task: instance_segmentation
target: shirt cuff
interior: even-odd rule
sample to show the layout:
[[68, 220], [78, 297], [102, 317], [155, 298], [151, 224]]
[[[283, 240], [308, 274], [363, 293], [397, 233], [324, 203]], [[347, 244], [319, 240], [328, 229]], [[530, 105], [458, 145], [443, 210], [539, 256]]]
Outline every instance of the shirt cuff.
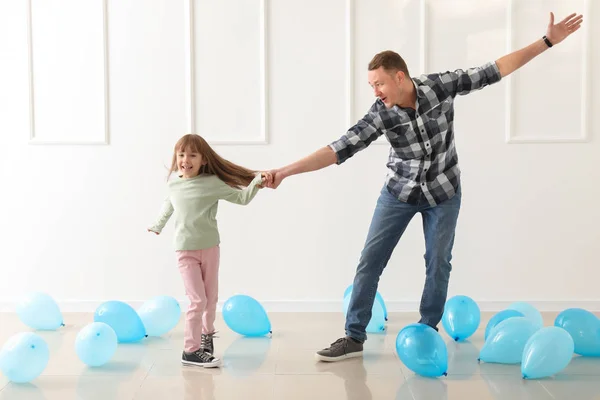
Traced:
[[329, 144], [328, 147], [332, 149], [336, 156], [336, 164], [339, 165], [345, 160], [341, 159], [340, 155], [340, 151], [346, 148], [346, 144], [343, 138], [338, 140], [337, 140]]
[[257, 185], [262, 183], [262, 172], [257, 172], [254, 179], [251, 181], [250, 186], [252, 186]]
[[483, 65], [486, 75], [490, 76], [490, 83], [494, 83], [500, 81], [502, 78], [501, 74], [497, 65], [495, 61], [493, 61]]

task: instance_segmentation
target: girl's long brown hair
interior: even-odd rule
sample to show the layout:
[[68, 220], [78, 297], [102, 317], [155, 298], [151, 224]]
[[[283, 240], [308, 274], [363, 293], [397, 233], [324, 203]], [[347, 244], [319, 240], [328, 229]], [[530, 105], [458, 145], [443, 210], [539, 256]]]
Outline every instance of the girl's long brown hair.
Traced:
[[178, 170], [177, 159], [177, 153], [188, 149], [191, 151], [199, 153], [206, 164], [201, 166], [200, 170], [200, 174], [206, 174], [215, 175], [220, 179], [232, 187], [241, 188], [249, 185], [256, 175], [256, 171], [245, 168], [226, 160], [216, 153], [202, 137], [196, 134], [187, 134], [178, 140], [175, 146], [169, 175]]

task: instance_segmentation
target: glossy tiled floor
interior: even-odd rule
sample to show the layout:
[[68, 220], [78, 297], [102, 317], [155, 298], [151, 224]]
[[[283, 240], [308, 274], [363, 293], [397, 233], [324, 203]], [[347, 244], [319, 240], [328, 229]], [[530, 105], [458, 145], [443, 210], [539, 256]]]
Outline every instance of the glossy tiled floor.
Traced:
[[[51, 348], [51, 359], [44, 373], [30, 384], [21, 385], [8, 382], [0, 375], [0, 399], [26, 400], [115, 399], [201, 399], [205, 400], [240, 399], [258, 400], [335, 399], [416, 399], [433, 400], [440, 399], [479, 400], [560, 399], [579, 400], [600, 399], [600, 359], [575, 358], [564, 372], [554, 378], [535, 381], [522, 381], [519, 366], [477, 364], [477, 354], [483, 343], [483, 328], [492, 314], [483, 314], [481, 329], [469, 342], [457, 344], [442, 333], [449, 349], [449, 376], [439, 379], [418, 378], [400, 362], [395, 352], [395, 338], [400, 329], [418, 318], [413, 314], [390, 314], [387, 333], [371, 335], [365, 346], [364, 358], [330, 364], [314, 362], [314, 351], [324, 347], [342, 335], [344, 322], [341, 314], [290, 313], [270, 315], [274, 331], [273, 337], [256, 339], [243, 338], [233, 333], [219, 319], [220, 337], [215, 341], [216, 353], [224, 362], [222, 369], [210, 370], [182, 366], [179, 362], [183, 337], [182, 323], [166, 337], [145, 339], [141, 344], [120, 345], [112, 361], [102, 368], [89, 368], [80, 362], [74, 351], [74, 340], [79, 330], [93, 319], [91, 314], [65, 314], [66, 327], [56, 332], [40, 332]], [[0, 314], [0, 346], [10, 336], [26, 329], [13, 314]], [[555, 314], [546, 314], [546, 325], [552, 325]]]

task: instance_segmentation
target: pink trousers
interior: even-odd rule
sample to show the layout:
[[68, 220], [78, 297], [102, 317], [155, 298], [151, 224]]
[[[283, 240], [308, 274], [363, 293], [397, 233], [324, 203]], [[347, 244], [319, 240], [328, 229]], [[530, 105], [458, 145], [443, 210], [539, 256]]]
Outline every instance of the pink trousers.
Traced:
[[184, 348], [186, 352], [193, 352], [201, 348], [201, 333], [207, 334], [215, 332], [214, 325], [218, 295], [218, 275], [220, 256], [220, 250], [219, 245], [208, 249], [188, 251], [177, 251], [178, 266], [182, 277], [187, 297], [190, 301], [190, 305], [186, 313], [186, 319], [184, 331]]

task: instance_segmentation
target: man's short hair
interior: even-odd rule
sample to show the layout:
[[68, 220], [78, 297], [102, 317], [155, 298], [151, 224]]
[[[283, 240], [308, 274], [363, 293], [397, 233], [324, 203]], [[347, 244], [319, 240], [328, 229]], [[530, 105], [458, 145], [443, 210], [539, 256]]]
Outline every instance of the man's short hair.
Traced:
[[387, 50], [376, 54], [370, 62], [368, 66], [369, 71], [375, 70], [381, 67], [388, 72], [394, 73], [397, 71], [401, 71], [408, 77], [410, 77], [407, 66], [405, 62], [401, 56], [397, 53], [391, 50]]

